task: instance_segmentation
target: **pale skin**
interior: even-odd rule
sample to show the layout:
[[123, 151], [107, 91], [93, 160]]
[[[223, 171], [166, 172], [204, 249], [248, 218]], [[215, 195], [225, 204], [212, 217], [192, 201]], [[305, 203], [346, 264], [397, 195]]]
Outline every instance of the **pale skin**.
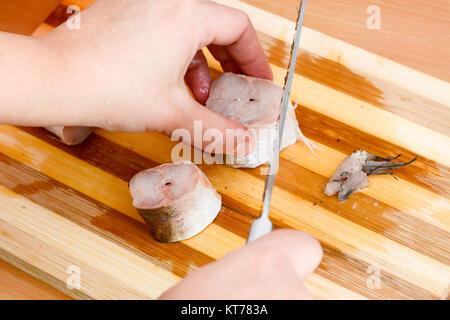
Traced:
[[[120, 1], [98, 0], [81, 14], [81, 29], [70, 30], [65, 24], [42, 38], [33, 38], [0, 32], [0, 123], [27, 126], [83, 126], [98, 127], [108, 130], [133, 132], [156, 131], [168, 135], [178, 128], [185, 128], [193, 134], [193, 120], [202, 120], [203, 129], [216, 128], [225, 133], [225, 129], [236, 129], [236, 140], [245, 142], [235, 145], [235, 153], [249, 153], [253, 147], [253, 139], [243, 126], [204, 108], [212, 80], [202, 49], [207, 48], [221, 64], [224, 70], [272, 80], [272, 72], [250, 21], [244, 12], [205, 0], [124, 0]], [[233, 252], [218, 261], [199, 269], [160, 297], [170, 299], [218, 299], [222, 298], [269, 299], [291, 299], [310, 298], [303, 283], [320, 262], [322, 251], [317, 241], [302, 232], [291, 230], [279, 230], [251, 244]], [[190, 96], [186, 83], [192, 92]], [[204, 144], [196, 146], [204, 148]]]

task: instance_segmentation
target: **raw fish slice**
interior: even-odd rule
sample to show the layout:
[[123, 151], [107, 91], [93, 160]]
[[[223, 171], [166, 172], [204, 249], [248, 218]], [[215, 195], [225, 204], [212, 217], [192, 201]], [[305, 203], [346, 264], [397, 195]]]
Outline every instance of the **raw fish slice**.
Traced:
[[92, 132], [94, 128], [88, 127], [63, 126], [56, 126], [52, 127], [46, 127], [46, 129], [54, 134], [59, 137], [62, 142], [68, 145], [75, 145], [80, 143], [84, 141]]
[[191, 162], [187, 161], [166, 164], [137, 173], [130, 181], [129, 186], [133, 201], [133, 205], [145, 221], [153, 237], [160, 242], [170, 242], [183, 240], [198, 234], [214, 220], [221, 208], [221, 197], [200, 169]]
[[[255, 148], [252, 153], [246, 156], [235, 156], [232, 167], [254, 168], [268, 162], [271, 156], [276, 131], [275, 131], [280, 110], [280, 104], [283, 91], [283, 88], [271, 81], [232, 73], [225, 73], [213, 83], [206, 105], [207, 108], [226, 117], [237, 121], [248, 128], [255, 137]], [[288, 109], [281, 147], [283, 149], [293, 144], [298, 140], [303, 140], [311, 149], [311, 145], [301, 132], [298, 124], [292, 104], [290, 103]]]

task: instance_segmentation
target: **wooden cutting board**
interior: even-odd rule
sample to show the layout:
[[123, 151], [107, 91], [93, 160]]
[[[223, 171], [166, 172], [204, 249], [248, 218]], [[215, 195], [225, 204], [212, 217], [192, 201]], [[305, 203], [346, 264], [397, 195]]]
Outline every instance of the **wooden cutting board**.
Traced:
[[[276, 227], [301, 229], [318, 238], [324, 249], [324, 260], [307, 282], [308, 289], [318, 299], [378, 299], [382, 298], [419, 299], [447, 298], [450, 278], [450, 202], [449, 198], [450, 134], [450, 84], [306, 27], [302, 34], [301, 49], [291, 99], [298, 103], [297, 116], [304, 134], [320, 147], [314, 156], [301, 142], [283, 151], [273, 196], [271, 217]], [[259, 169], [241, 170], [218, 165], [200, 166], [223, 197], [223, 207], [214, 223], [194, 238], [177, 243], [161, 244], [151, 238], [131, 203], [127, 182], [136, 172], [170, 161], [170, 151], [174, 144], [168, 137], [155, 133], [135, 134], [107, 132], [99, 129], [79, 146], [67, 147], [44, 129], [0, 126], [0, 257], [72, 297], [83, 299], [118, 299], [155, 298], [189, 273], [243, 245], [252, 219], [259, 214], [264, 180]], [[344, 203], [323, 194], [322, 187], [341, 161], [356, 148], [382, 156], [402, 154], [400, 160], [409, 160], [418, 155], [418, 161], [396, 172], [397, 180], [389, 176], [370, 177], [371, 185]], [[254, 6], [254, 1], [222, 0], [218, 2], [245, 10], [252, 19], [274, 71], [276, 82], [283, 83], [294, 27], [293, 21]], [[35, 37], [45, 33], [65, 20], [65, 6], [35, 31]], [[81, 289], [67, 289], [67, 281], [74, 278], [73, 271], [80, 272]], [[215, 78], [221, 74], [219, 65], [207, 54]], [[80, 1], [80, 6], [85, 7], [90, 2]]]

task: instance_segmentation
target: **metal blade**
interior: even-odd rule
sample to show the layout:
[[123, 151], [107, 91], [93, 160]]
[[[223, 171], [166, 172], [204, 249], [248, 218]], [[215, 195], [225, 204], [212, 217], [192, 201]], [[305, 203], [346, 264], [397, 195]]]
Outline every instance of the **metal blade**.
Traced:
[[253, 221], [247, 240], [248, 243], [272, 231], [273, 227], [269, 217], [269, 212], [272, 193], [277, 170], [278, 170], [280, 149], [287, 112], [290, 101], [290, 93], [294, 76], [302, 27], [303, 25], [304, 15], [306, 4], [306, 0], [302, 0], [301, 6], [298, 15], [295, 34], [291, 49], [289, 66], [285, 81], [281, 103], [281, 109], [277, 124], [278, 134], [275, 139], [274, 148], [272, 153], [272, 157], [269, 163], [269, 170], [265, 180], [265, 187], [263, 197], [263, 207], [262, 212], [259, 218]]

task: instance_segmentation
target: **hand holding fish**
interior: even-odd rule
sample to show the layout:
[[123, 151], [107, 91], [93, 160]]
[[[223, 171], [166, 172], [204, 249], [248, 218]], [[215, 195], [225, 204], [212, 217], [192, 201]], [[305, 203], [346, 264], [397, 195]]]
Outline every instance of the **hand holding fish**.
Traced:
[[[209, 128], [247, 130], [240, 124], [202, 107], [208, 97], [211, 80], [208, 65], [201, 49], [207, 47], [226, 71], [241, 72], [248, 75], [268, 79], [272, 79], [272, 72], [249, 19], [244, 12], [206, 0], [131, 0], [115, 1], [99, 0], [80, 14], [81, 28], [70, 30], [65, 23], [49, 34], [39, 39], [0, 33], [0, 43], [7, 50], [0, 54], [0, 66], [8, 78], [0, 79], [1, 88], [0, 102], [16, 112], [0, 111], [0, 122], [28, 126], [78, 126], [99, 127], [111, 130], [134, 132], [156, 131], [170, 135], [175, 128], [184, 128], [193, 132], [193, 120], [202, 120], [204, 132]], [[188, 92], [185, 83], [189, 86], [195, 99]]]

